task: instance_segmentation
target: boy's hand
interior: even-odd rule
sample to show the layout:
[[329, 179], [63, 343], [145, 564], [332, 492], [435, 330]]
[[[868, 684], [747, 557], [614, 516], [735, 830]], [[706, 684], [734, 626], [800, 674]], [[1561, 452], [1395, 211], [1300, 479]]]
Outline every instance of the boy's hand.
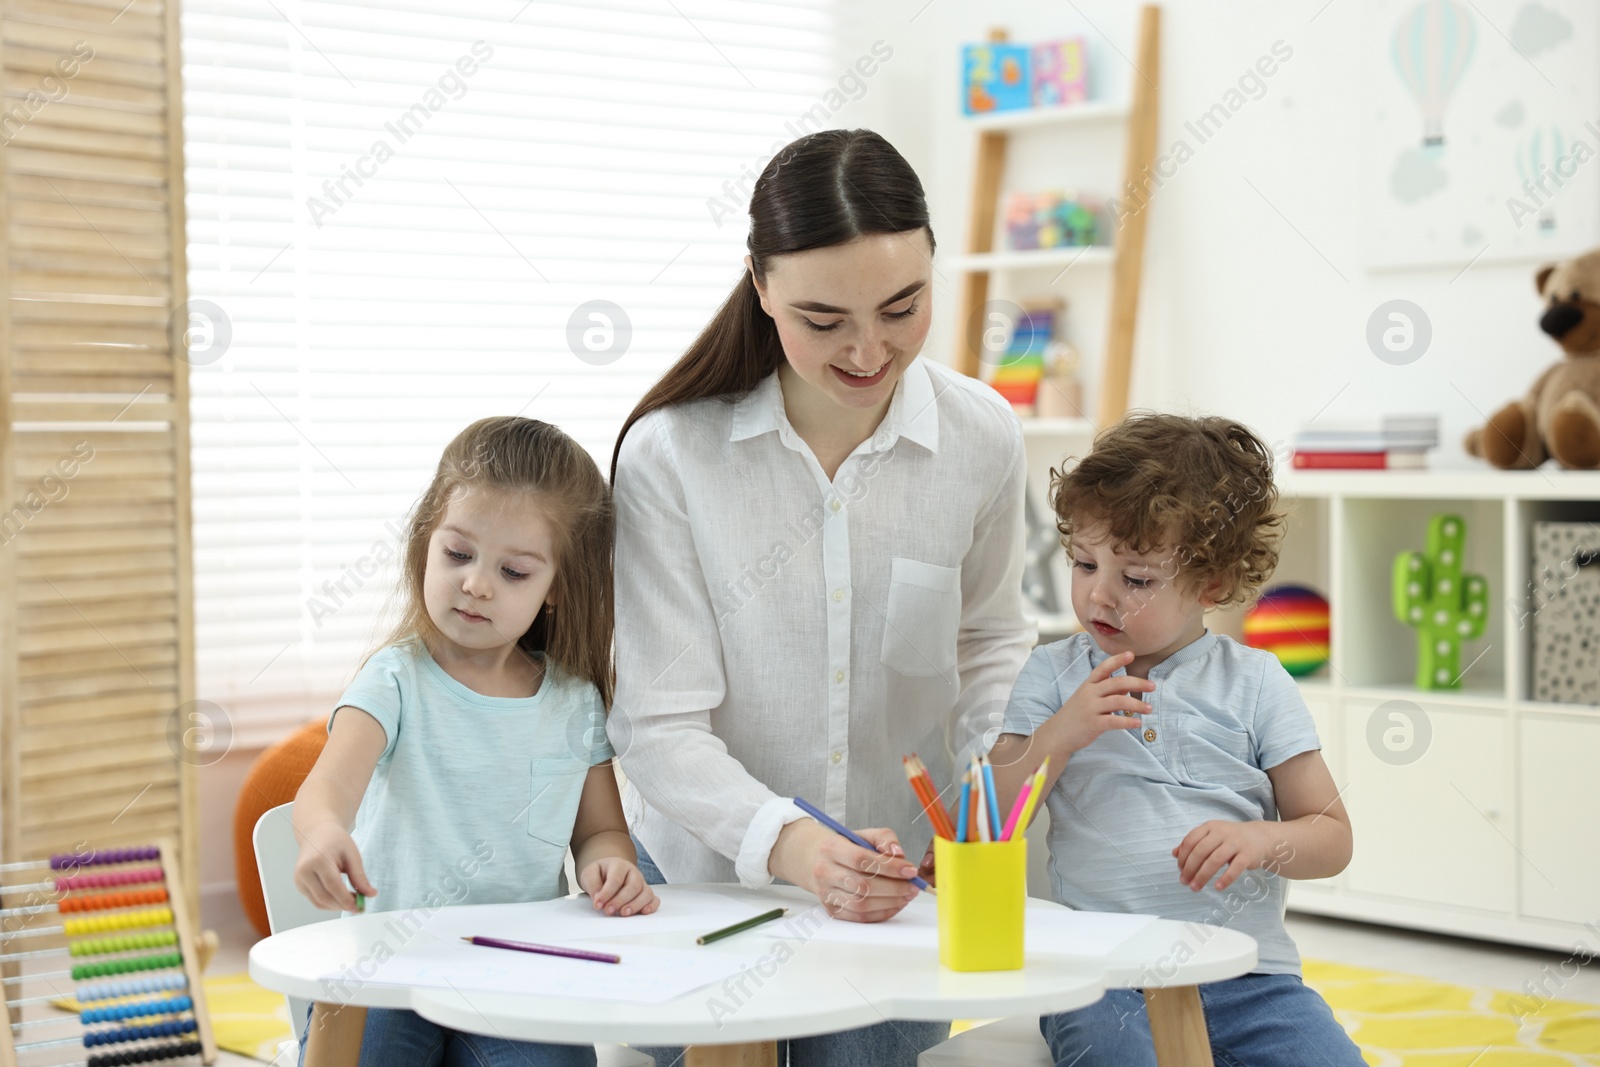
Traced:
[[313, 904], [322, 909], [352, 912], [358, 910], [355, 896], [345, 884], [343, 875], [347, 875], [356, 892], [368, 897], [377, 896], [378, 890], [367, 880], [358, 847], [349, 833], [338, 825], [328, 824], [303, 836], [294, 874], [295, 885]]
[[1055, 717], [1064, 723], [1061, 739], [1070, 753], [1083, 749], [1109, 730], [1143, 728], [1142, 716], [1150, 710], [1143, 701], [1129, 694], [1153, 691], [1156, 685], [1149, 680], [1126, 675], [1113, 677], [1113, 673], [1132, 662], [1135, 653], [1127, 651], [1105, 658], [1058, 710]]
[[1213, 820], [1202, 824], [1189, 832], [1172, 852], [1178, 861], [1181, 883], [1198, 892], [1225, 864], [1229, 870], [1215, 884], [1216, 889], [1223, 890], [1235, 882], [1247, 870], [1264, 866], [1273, 846], [1273, 835], [1264, 822], [1234, 822]]
[[659, 907], [659, 899], [635, 865], [619, 857], [607, 856], [589, 863], [579, 874], [579, 882], [582, 889], [591, 896], [595, 910], [602, 910], [608, 915], [651, 914]]

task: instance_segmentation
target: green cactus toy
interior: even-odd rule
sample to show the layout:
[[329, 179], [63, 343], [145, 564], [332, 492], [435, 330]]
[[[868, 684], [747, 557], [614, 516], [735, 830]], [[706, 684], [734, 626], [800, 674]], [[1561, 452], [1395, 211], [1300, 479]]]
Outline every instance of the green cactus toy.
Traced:
[[1407, 551], [1398, 554], [1394, 562], [1392, 588], [1394, 609], [1397, 619], [1418, 631], [1418, 662], [1415, 686], [1420, 689], [1454, 689], [1460, 686], [1462, 642], [1482, 636], [1487, 621], [1488, 585], [1483, 575], [1463, 573], [1462, 566], [1466, 522], [1458, 515], [1438, 514], [1430, 519], [1426, 552]]

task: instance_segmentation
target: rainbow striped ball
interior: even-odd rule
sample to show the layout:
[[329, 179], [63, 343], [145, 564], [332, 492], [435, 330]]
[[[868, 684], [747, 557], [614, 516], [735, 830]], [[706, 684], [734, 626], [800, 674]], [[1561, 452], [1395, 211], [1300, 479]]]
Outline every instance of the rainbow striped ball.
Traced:
[[1290, 675], [1297, 677], [1308, 675], [1329, 661], [1330, 621], [1329, 603], [1324, 597], [1309, 588], [1293, 585], [1271, 587], [1263, 593], [1258, 602], [1247, 614], [1244, 623], [1245, 642], [1250, 646], [1272, 652]]

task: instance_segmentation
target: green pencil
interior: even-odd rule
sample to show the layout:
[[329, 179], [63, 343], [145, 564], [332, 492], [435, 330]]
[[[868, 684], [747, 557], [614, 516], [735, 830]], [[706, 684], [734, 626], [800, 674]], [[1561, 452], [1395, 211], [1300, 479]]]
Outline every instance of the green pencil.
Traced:
[[783, 917], [787, 912], [787, 908], [777, 908], [751, 918], [696, 938], [698, 945], [705, 945], [747, 930], [770, 921]]

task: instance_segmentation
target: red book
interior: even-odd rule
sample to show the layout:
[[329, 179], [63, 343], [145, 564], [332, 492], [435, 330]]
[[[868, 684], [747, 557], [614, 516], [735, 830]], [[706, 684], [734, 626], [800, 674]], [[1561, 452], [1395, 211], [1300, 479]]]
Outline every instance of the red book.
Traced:
[[1425, 453], [1398, 451], [1345, 451], [1341, 452], [1297, 451], [1292, 455], [1292, 466], [1296, 469], [1333, 470], [1377, 469], [1425, 469]]

